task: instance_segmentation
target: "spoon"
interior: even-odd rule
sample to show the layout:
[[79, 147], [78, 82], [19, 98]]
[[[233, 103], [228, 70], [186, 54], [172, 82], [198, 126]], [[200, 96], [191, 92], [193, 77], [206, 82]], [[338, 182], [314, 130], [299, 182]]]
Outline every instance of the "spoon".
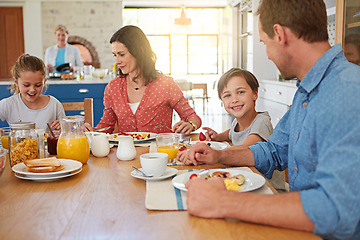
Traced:
[[146, 175], [144, 172], [133, 166], [131, 167], [140, 173], [145, 177], [153, 177], [153, 175]]

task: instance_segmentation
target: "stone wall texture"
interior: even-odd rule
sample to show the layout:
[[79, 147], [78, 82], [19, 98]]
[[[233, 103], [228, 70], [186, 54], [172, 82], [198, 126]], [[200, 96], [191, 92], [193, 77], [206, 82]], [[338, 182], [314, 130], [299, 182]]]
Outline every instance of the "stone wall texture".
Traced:
[[79, 36], [85, 39], [93, 45], [98, 55], [101, 67], [111, 70], [114, 62], [114, 58], [111, 52], [111, 46], [109, 41], [113, 33], [117, 30], [122, 27], [122, 1], [52, 1], [47, 2], [42, 2], [41, 8], [42, 10], [42, 29], [43, 49], [44, 55], [47, 48], [56, 44], [56, 39], [54, 33], [55, 27], [59, 24], [65, 25], [69, 32], [69, 36]]

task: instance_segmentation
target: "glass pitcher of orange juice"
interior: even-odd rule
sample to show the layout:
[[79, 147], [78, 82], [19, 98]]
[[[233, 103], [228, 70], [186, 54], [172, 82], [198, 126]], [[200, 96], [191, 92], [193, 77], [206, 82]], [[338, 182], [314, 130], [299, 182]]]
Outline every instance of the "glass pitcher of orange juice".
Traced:
[[60, 120], [61, 128], [61, 133], [58, 140], [57, 147], [57, 154], [58, 158], [62, 158], [76, 160], [84, 164], [88, 161], [89, 156], [90, 152], [88, 140], [84, 132], [83, 133], [84, 117], [82, 116], [68, 116]]

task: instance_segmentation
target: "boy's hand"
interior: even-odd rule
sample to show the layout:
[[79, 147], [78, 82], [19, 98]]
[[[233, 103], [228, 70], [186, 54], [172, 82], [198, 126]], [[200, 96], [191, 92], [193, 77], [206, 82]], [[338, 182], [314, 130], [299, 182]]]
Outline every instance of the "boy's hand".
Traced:
[[218, 133], [212, 129], [208, 127], [204, 127], [201, 129], [208, 131], [205, 134], [207, 142], [208, 141], [218, 141], [217, 137], [218, 135]]
[[186, 150], [182, 151], [179, 151], [177, 155], [177, 160], [185, 164], [186, 165], [190, 165], [193, 163], [190, 160], [188, 153], [188, 151]]

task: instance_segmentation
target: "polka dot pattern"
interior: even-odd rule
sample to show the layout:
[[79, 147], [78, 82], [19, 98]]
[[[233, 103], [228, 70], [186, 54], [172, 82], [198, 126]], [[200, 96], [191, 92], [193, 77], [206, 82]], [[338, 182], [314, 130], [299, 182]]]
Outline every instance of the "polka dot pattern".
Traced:
[[195, 118], [200, 122], [202, 121], [189, 104], [187, 100], [183, 95], [182, 91], [171, 77], [158, 73], [157, 75], [157, 79], [147, 85], [145, 91], [138, 107], [137, 111], [133, 114], [127, 100], [127, 84], [125, 78], [121, 77], [114, 79], [106, 86], [104, 96], [104, 107], [105, 105], [103, 116], [97, 127], [114, 126], [117, 120], [119, 131], [148, 132], [169, 132], [168, 128], [154, 128], [158, 125], [164, 125], [170, 128], [172, 127], [172, 119], [173, 109], [177, 112], [182, 119], [186, 121], [190, 118]]

